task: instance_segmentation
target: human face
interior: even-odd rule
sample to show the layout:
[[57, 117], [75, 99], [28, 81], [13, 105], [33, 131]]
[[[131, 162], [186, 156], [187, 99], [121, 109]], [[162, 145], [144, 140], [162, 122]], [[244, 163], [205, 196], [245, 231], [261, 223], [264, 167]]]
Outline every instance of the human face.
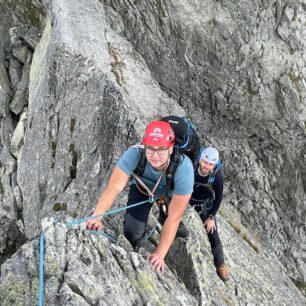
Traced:
[[206, 174], [210, 173], [213, 169], [215, 165], [211, 163], [209, 163], [206, 161], [202, 159], [201, 158], [199, 165], [200, 163], [200, 169], [202, 173], [206, 175]]
[[171, 147], [150, 146], [149, 146], [145, 146], [145, 152], [147, 160], [151, 165], [154, 169], [160, 170], [164, 169], [167, 165], [168, 160], [173, 151], [173, 148]]

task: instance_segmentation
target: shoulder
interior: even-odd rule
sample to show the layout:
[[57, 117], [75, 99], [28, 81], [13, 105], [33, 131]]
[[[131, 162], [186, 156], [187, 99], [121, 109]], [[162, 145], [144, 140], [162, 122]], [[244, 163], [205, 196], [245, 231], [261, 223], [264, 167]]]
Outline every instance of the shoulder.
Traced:
[[191, 194], [193, 190], [194, 180], [194, 172], [193, 165], [191, 161], [187, 156], [181, 154], [180, 159], [180, 163], [175, 174], [174, 179], [174, 194], [180, 195], [184, 195]]
[[180, 162], [179, 167], [185, 168], [186, 170], [189, 169], [187, 170], [192, 170], [193, 173], [194, 169], [191, 159], [190, 161], [190, 158], [183, 154], [181, 154], [180, 157]]
[[186, 155], [182, 154], [180, 156], [180, 161], [176, 172], [176, 176], [184, 176], [188, 177], [192, 176], [193, 178], [194, 174], [194, 170], [193, 165], [190, 159]]
[[130, 146], [132, 147], [130, 147], [124, 152], [122, 156], [129, 157], [139, 157], [143, 151], [144, 150], [138, 147]]
[[216, 179], [216, 182], [220, 182], [220, 183], [222, 182], [223, 184], [224, 179], [223, 170], [222, 172], [222, 167], [220, 167], [217, 171], [215, 175]]
[[135, 170], [139, 162], [141, 155], [141, 151], [142, 149], [135, 147], [129, 147], [123, 154], [120, 158], [117, 164], [118, 167], [122, 170], [129, 175]]

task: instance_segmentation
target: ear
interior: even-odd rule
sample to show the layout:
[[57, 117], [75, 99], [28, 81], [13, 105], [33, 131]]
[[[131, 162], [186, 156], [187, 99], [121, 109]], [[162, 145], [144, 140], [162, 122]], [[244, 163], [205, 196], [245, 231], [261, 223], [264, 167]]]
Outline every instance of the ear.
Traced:
[[170, 156], [173, 152], [173, 147], [170, 147], [169, 150]]

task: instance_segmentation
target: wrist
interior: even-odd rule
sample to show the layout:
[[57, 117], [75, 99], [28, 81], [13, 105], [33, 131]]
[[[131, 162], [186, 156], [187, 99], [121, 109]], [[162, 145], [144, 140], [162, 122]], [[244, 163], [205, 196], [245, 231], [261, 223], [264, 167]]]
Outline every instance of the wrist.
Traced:
[[215, 216], [214, 215], [210, 215], [207, 217], [211, 220], [215, 220]]
[[158, 250], [158, 247], [154, 252], [154, 253], [159, 255], [160, 256], [164, 259], [164, 258], [166, 254], [164, 254], [164, 252]]

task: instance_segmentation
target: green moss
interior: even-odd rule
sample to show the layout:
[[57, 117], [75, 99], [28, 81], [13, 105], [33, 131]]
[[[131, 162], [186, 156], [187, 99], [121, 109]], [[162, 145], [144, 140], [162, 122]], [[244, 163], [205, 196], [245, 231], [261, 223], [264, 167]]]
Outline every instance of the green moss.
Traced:
[[56, 203], [53, 205], [53, 209], [55, 212], [60, 211], [67, 211], [68, 206], [67, 203]]
[[120, 56], [116, 51], [114, 47], [109, 43], [108, 44], [108, 49], [109, 53], [113, 59], [111, 63], [112, 68], [111, 72], [115, 75], [116, 81], [118, 84], [118, 85], [122, 86], [124, 82], [123, 76], [122, 69], [125, 68], [125, 65]]
[[138, 291], [142, 296], [149, 297], [154, 305], [160, 305], [160, 306], [164, 305], [160, 300], [160, 296], [158, 295], [158, 291], [156, 287], [155, 285], [154, 287], [155, 282], [153, 278], [149, 273], [143, 272], [142, 272], [138, 279], [138, 282], [137, 287]]
[[27, 292], [29, 292], [29, 288], [27, 284], [17, 280], [15, 277], [11, 282], [7, 282], [7, 283], [4, 289], [6, 295], [5, 299], [1, 302], [1, 305], [25, 305], [26, 300], [25, 295], [26, 297]]
[[239, 235], [241, 231], [241, 227], [238, 223], [231, 220], [229, 220], [229, 222], [232, 228], [233, 228]]
[[232, 227], [243, 239], [245, 241], [258, 253], [260, 252], [260, 249], [258, 245], [257, 245], [246, 231], [242, 229], [241, 225], [236, 222], [230, 220], [229, 222]]
[[292, 278], [291, 279], [292, 281], [299, 290], [305, 295], [306, 293], [306, 284], [300, 281], [296, 280]]
[[60, 259], [54, 255], [48, 256], [47, 252], [46, 254], [45, 261], [45, 271], [46, 275], [54, 276], [54, 277], [59, 279], [60, 278], [62, 277], [63, 271], [60, 263]]
[[243, 236], [243, 238], [258, 254], [260, 250], [258, 246], [254, 243], [250, 237], [250, 236], [245, 233]]
[[32, 296], [38, 295], [37, 296], [37, 301], [38, 299], [39, 283], [39, 279], [40, 278], [36, 277], [31, 280], [31, 284]]
[[40, 16], [44, 15], [42, 9], [34, 5], [31, 0], [27, 0], [24, 7], [25, 7], [24, 16], [25, 20], [30, 24], [37, 28], [39, 28], [41, 27]]
[[136, 61], [140, 60], [139, 59], [139, 55], [135, 50], [131, 50], [133, 51], [129, 52], [129, 56]]
[[[10, 0], [12, 1], [6, 1], [5, 6], [6, 6], [6, 10], [9, 11], [14, 12], [20, 21], [22, 23], [31, 26], [33, 26], [39, 29], [41, 26], [40, 17], [44, 15], [41, 7], [37, 6], [30, 0], [24, 0], [22, 4], [20, 1], [14, 1]], [[18, 9], [17, 5], [22, 6], [22, 10], [18, 10]]]
[[166, 14], [162, 6], [162, 1], [160, 0], [154, 0], [153, 3], [153, 5], [155, 5], [157, 9], [158, 13], [161, 17], [166, 17]]
[[297, 90], [299, 86], [299, 83], [303, 78], [301, 74], [297, 74], [292, 71], [290, 71], [288, 75], [290, 79], [292, 82], [293, 85]]

